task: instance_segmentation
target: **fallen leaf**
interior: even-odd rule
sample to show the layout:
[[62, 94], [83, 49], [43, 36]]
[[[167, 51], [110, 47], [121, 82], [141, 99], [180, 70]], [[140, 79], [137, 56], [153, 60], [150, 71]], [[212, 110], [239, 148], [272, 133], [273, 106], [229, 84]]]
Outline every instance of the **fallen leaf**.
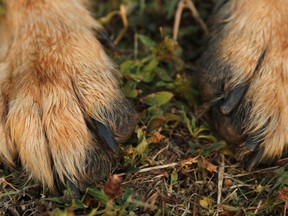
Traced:
[[224, 186], [225, 186], [229, 187], [233, 185], [233, 181], [231, 179], [227, 178], [225, 178], [224, 181]]
[[286, 187], [282, 188], [278, 193], [278, 197], [279, 199], [284, 201], [288, 201], [288, 188]]
[[153, 132], [152, 133], [151, 137], [147, 139], [147, 142], [150, 143], [158, 143], [166, 137], [164, 136], [160, 133], [161, 132], [155, 131]]
[[166, 118], [162, 116], [154, 116], [148, 123], [147, 127], [147, 131], [151, 132], [152, 131], [159, 128], [159, 127], [166, 122]]
[[122, 186], [121, 188], [122, 179], [121, 177], [115, 174], [114, 174], [110, 176], [107, 182], [104, 187], [104, 192], [108, 197], [111, 200], [113, 200], [120, 196], [122, 193]]
[[203, 197], [199, 202], [200, 205], [204, 208], [208, 209], [212, 204], [212, 202], [211, 198], [207, 197]]
[[180, 162], [180, 166], [181, 168], [184, 167], [197, 163], [198, 163], [199, 159], [198, 155], [197, 157], [190, 158], [183, 160]]
[[211, 172], [218, 170], [217, 169], [217, 167], [218, 166], [214, 165], [207, 160], [205, 159], [203, 159], [202, 162], [204, 166], [206, 169], [207, 170]]

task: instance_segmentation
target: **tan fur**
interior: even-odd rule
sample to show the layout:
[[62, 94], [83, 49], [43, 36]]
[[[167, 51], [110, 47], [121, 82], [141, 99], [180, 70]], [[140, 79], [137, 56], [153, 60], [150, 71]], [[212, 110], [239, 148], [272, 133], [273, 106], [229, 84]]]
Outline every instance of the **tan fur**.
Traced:
[[[260, 160], [279, 158], [288, 145], [288, 91], [286, 90], [288, 85], [288, 63], [287, 59], [288, 53], [288, 2], [280, 0], [231, 0], [220, 9], [216, 13], [213, 26], [215, 30], [211, 40], [210, 46], [207, 52], [214, 52], [217, 57], [209, 60], [205, 53], [202, 59], [202, 66], [208, 62], [215, 61], [208, 67], [204, 66], [203, 76], [216, 76], [217, 82], [223, 82], [223, 94], [225, 94], [239, 84], [249, 84], [248, 90], [243, 98], [241, 103], [251, 103], [252, 106], [246, 119], [242, 122], [238, 122], [242, 129], [241, 136], [246, 136], [255, 133], [263, 128], [265, 128], [257, 138], [262, 141], [259, 147], [264, 149], [263, 154]], [[204, 98], [209, 101], [216, 97], [216, 93], [212, 91], [213, 87], [202, 83]], [[218, 68], [223, 68], [228, 65], [230, 69], [223, 73], [219, 71], [212, 72], [213, 66], [217, 64], [215, 59], [222, 65]]]
[[125, 141], [132, 131], [135, 124], [135, 113], [119, 89], [119, 75], [113, 64], [94, 35], [93, 30], [100, 30], [100, 26], [91, 16], [80, 0], [5, 0], [6, 14], [1, 18], [0, 49], [0, 82], [1, 86], [0, 109], [1, 121], [0, 130], [1, 142], [0, 155], [7, 164], [13, 167], [15, 160], [19, 157], [22, 165], [32, 177], [46, 185], [51, 189], [54, 189], [54, 171], [63, 184], [66, 178], [80, 186], [102, 178], [109, 173], [115, 155], [100, 142], [87, 127], [86, 122], [91, 118], [111, 127], [117, 141], [121, 142]]

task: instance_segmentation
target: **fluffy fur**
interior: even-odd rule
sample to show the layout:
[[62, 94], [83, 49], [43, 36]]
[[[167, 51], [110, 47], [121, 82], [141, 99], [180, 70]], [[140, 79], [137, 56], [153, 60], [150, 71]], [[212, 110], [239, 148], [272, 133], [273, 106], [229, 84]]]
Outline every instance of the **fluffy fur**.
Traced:
[[55, 189], [55, 180], [64, 183], [67, 179], [79, 187], [103, 178], [109, 173], [114, 160], [117, 155], [118, 149], [112, 149], [103, 140], [103, 135], [95, 126], [95, 122], [99, 122], [112, 131], [117, 142], [123, 142], [128, 138], [134, 128], [136, 116], [134, 110], [124, 97], [119, 88], [119, 75], [113, 64], [96, 38], [94, 33], [101, 31], [101, 27], [91, 16], [84, 6], [88, 1], [74, 0], [5, 0], [6, 13], [0, 20], [0, 118], [0, 158], [12, 168], [19, 159], [22, 166], [31, 177], [53, 190]]
[[198, 76], [200, 87], [204, 100], [212, 105], [211, 114], [216, 128], [227, 141], [233, 144], [242, 144], [241, 156], [250, 168], [263, 161], [272, 160], [280, 157], [288, 144], [288, 93], [286, 89], [288, 85], [288, 43], [287, 39], [288, 31], [288, 2], [280, 0], [230, 0], [220, 2], [212, 18], [211, 35], [207, 50], [200, 61], [200, 70]]

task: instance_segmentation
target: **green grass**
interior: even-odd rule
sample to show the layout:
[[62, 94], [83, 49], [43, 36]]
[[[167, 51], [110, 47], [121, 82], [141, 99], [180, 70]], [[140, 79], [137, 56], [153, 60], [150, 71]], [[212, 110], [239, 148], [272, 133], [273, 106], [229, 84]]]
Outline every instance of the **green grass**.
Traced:
[[[201, 102], [194, 74], [197, 69], [196, 62], [203, 50], [204, 32], [193, 18], [188, 10], [184, 10], [177, 43], [172, 38], [174, 16], [177, 6], [177, 0], [164, 1], [126, 0], [120, 1], [111, 0], [107, 1], [97, 1], [95, 15], [108, 30], [114, 40], [124, 30], [120, 16], [114, 16], [122, 4], [126, 7], [128, 22], [128, 29], [120, 40], [115, 52], [107, 50], [118, 65], [123, 77], [123, 92], [135, 105], [140, 117], [140, 121], [130, 140], [123, 147], [123, 157], [115, 167], [114, 174], [106, 181], [100, 182], [88, 188], [79, 200], [74, 199], [69, 187], [62, 198], [45, 192], [39, 185], [29, 182], [19, 183], [19, 173], [12, 173], [0, 169], [0, 215], [53, 215], [57, 216], [72, 215], [196, 215], [285, 215], [288, 198], [287, 180], [288, 172], [282, 167], [274, 167], [247, 172], [242, 167], [234, 158], [236, 153], [234, 148], [225, 143], [209, 125], [209, 118], [199, 117], [198, 113], [202, 112]], [[206, 21], [213, 6], [212, 0], [202, 1], [194, 1], [200, 16]]]

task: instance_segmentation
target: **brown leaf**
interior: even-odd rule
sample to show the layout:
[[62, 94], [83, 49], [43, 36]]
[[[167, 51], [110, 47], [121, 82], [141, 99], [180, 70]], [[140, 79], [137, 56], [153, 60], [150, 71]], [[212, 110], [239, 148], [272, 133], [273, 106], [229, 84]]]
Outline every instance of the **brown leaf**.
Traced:
[[147, 131], [150, 132], [155, 130], [159, 128], [163, 124], [166, 122], [166, 118], [163, 116], [154, 116], [148, 123], [147, 127]]
[[180, 166], [181, 168], [184, 167], [189, 166], [198, 162], [199, 161], [199, 157], [198, 156], [196, 157], [190, 158], [183, 160], [180, 162]]
[[229, 187], [233, 185], [233, 181], [231, 179], [227, 178], [225, 178], [224, 181], [224, 186], [228, 186]]
[[166, 137], [164, 136], [157, 131], [153, 131], [151, 137], [147, 140], [149, 144], [150, 143], [158, 143]]
[[122, 186], [121, 188], [122, 179], [121, 177], [115, 174], [114, 174], [110, 176], [107, 182], [104, 187], [104, 193], [108, 196], [110, 200], [113, 200], [120, 196], [122, 193]]
[[215, 165], [214, 165], [207, 160], [205, 159], [202, 160], [204, 166], [206, 169], [207, 170], [211, 172], [216, 171], [217, 170], [217, 166]]
[[278, 192], [278, 197], [279, 199], [284, 201], [288, 201], [288, 188], [286, 187], [285, 187]]
[[180, 161], [180, 169], [182, 174], [186, 174], [190, 172], [193, 169], [192, 164], [198, 163], [199, 159], [198, 155], [197, 157], [185, 159], [185, 160]]

